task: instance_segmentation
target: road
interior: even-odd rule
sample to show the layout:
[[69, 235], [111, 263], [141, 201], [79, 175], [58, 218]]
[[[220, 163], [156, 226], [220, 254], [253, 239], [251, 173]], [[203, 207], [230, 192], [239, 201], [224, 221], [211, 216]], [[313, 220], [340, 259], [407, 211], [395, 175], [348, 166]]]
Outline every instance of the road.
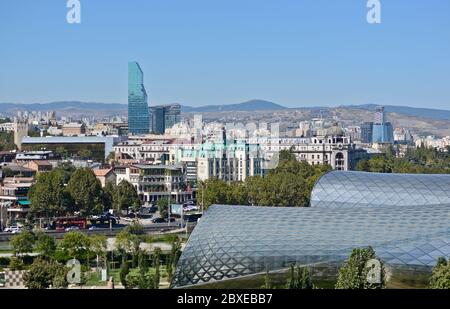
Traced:
[[[144, 231], [148, 234], [159, 233], [164, 233], [180, 229], [181, 221], [169, 223], [153, 223], [144, 227]], [[107, 228], [100, 228], [92, 231], [86, 230], [81, 231], [90, 235], [95, 234], [104, 234], [107, 236], [114, 236], [124, 229], [128, 225], [122, 225], [119, 227], [115, 227], [111, 229]], [[13, 236], [18, 234], [4, 233], [0, 233], [0, 242], [5, 241], [9, 241]], [[67, 232], [45, 231], [48, 234], [58, 239], [62, 238]]]

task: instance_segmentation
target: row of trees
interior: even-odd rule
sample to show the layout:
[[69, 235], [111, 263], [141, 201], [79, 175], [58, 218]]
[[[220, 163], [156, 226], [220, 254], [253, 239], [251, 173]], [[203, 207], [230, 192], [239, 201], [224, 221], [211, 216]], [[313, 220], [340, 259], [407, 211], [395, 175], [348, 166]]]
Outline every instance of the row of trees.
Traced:
[[429, 148], [422, 146], [415, 149], [410, 149], [406, 152], [404, 157], [400, 158], [396, 157], [394, 150], [389, 148], [385, 154], [381, 155], [377, 155], [370, 159], [360, 160], [357, 165], [357, 170], [369, 172], [390, 173], [402, 173], [425, 174], [446, 174], [450, 173], [450, 152], [443, 152], [433, 148]]
[[245, 182], [229, 183], [216, 179], [210, 179], [200, 184], [197, 196], [199, 201], [202, 202], [205, 209], [213, 204], [249, 205], [268, 206], [291, 206], [308, 207], [312, 189], [317, 180], [325, 173], [332, 168], [327, 165], [320, 165], [312, 166], [303, 161], [298, 161], [292, 153], [288, 151], [280, 151], [280, 161], [278, 167], [270, 172], [266, 177], [248, 177]]
[[118, 211], [131, 208], [136, 209], [140, 208], [140, 202], [135, 188], [128, 181], [123, 181], [117, 186], [110, 183], [103, 189], [100, 182], [96, 177], [91, 169], [86, 168], [74, 169], [70, 167], [63, 166], [53, 170], [52, 172], [38, 174], [36, 183], [30, 188], [29, 197], [31, 204], [31, 212], [36, 215], [40, 214], [48, 218], [70, 214], [77, 212], [84, 216], [101, 213], [103, 210], [112, 208]]
[[[24, 231], [18, 235], [14, 236], [11, 242], [15, 256], [11, 258], [9, 268], [13, 270], [28, 270], [24, 280], [27, 287], [35, 289], [54, 288], [63, 288], [68, 286], [67, 275], [69, 269], [64, 265], [67, 261], [74, 258], [84, 262], [81, 276], [82, 280], [81, 285], [85, 284], [91, 270], [91, 263], [95, 257], [97, 270], [108, 267], [108, 244], [106, 236], [97, 234], [89, 236], [85, 233], [73, 231], [65, 234], [61, 242], [57, 244], [54, 238], [42, 232], [35, 233]], [[115, 257], [121, 258], [120, 280], [123, 286], [128, 289], [138, 288], [143, 289], [159, 289], [161, 274], [161, 261], [162, 253], [160, 248], [156, 247], [150, 255], [140, 247], [142, 242], [148, 241], [148, 237], [144, 232], [143, 227], [138, 224], [132, 224], [116, 236], [115, 243], [115, 249], [109, 249], [111, 253], [110, 261], [114, 261]], [[181, 240], [175, 235], [171, 240], [171, 251], [165, 255], [165, 268], [167, 279], [171, 281], [176, 264], [181, 254]], [[27, 254], [34, 251], [40, 254], [31, 265], [25, 265], [25, 259]], [[130, 271], [137, 268], [139, 273]]]

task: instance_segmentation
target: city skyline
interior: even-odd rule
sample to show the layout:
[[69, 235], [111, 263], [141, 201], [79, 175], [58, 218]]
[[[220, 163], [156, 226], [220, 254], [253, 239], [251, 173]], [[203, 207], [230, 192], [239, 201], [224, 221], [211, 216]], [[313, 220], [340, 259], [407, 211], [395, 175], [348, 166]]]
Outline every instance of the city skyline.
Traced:
[[[244, 4], [232, 1], [212, 4], [200, 0], [195, 3], [144, 1], [135, 0], [133, 5], [122, 3], [108, 3], [108, 10], [98, 1], [82, 1], [82, 24], [72, 25], [66, 22], [67, 9], [64, 2], [58, 5], [51, 1], [32, 3], [21, 1], [2, 2], [0, 12], [0, 39], [3, 47], [0, 53], [0, 102], [25, 103], [64, 101], [113, 102], [127, 104], [126, 64], [132, 60], [138, 60], [146, 74], [145, 86], [152, 94], [149, 106], [176, 102], [188, 106], [231, 104], [261, 98], [287, 107], [330, 106], [361, 104], [393, 105], [447, 109], [450, 97], [450, 91], [446, 85], [450, 63], [448, 56], [450, 50], [449, 3], [445, 1], [412, 1], [382, 2], [382, 24], [368, 25], [366, 1], [351, 1], [344, 3], [330, 3], [322, 1], [284, 1], [283, 6], [278, 3], [259, 3], [250, 0]], [[127, 44], [140, 38], [142, 45]]]

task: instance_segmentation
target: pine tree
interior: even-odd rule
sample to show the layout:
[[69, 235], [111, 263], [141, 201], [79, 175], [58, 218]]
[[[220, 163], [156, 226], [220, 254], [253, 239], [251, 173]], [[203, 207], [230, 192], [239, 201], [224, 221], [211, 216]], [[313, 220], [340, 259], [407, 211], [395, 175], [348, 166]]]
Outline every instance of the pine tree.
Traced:
[[[339, 276], [335, 288], [338, 289], [379, 289], [385, 287], [385, 272], [383, 264], [380, 260], [377, 259], [374, 250], [370, 247], [366, 248], [357, 248], [353, 250], [348, 261], [339, 271]], [[371, 268], [368, 262], [372, 260], [376, 260], [380, 263], [381, 269], [379, 269], [380, 283], [371, 283], [369, 279], [372, 272], [377, 270]]]

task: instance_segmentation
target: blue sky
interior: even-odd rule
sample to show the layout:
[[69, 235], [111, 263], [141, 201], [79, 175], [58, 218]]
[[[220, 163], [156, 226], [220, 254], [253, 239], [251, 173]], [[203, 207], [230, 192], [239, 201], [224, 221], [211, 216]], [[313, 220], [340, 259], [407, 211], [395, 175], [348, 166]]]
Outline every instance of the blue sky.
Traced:
[[450, 109], [450, 0], [382, 0], [382, 25], [371, 25], [366, 22], [366, 0], [112, 0], [82, 0], [82, 22], [79, 26], [66, 23], [66, 0], [0, 0], [0, 102], [18, 102], [25, 103], [73, 100], [127, 103], [127, 61], [137, 60], [143, 69], [150, 105], [177, 102], [191, 106], [236, 103], [251, 99], [266, 99], [288, 106], [336, 105], [374, 103]]

